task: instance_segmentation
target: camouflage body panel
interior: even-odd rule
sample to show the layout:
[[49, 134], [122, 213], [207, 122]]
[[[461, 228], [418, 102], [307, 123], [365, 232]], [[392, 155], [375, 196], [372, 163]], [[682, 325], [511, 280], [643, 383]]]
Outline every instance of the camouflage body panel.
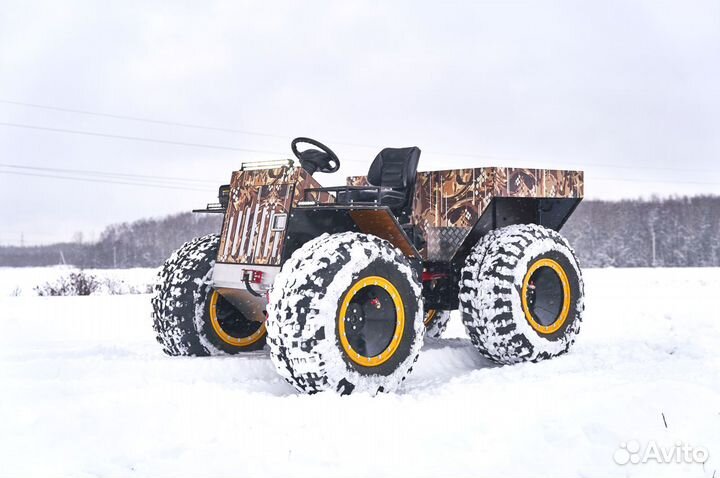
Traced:
[[[305, 189], [322, 187], [302, 168], [282, 167], [281, 168], [233, 172], [231, 181], [230, 198], [223, 225], [217, 259], [219, 263], [279, 265], [285, 240], [285, 229], [273, 229], [274, 216], [283, 214], [289, 215], [290, 210], [302, 199]], [[325, 194], [317, 198], [323, 202], [329, 202], [333, 199]]]
[[533, 197], [556, 198], [582, 198], [584, 194], [584, 180], [582, 171], [555, 170], [512, 168], [492, 168], [495, 170], [494, 191], [493, 195], [497, 197]]
[[[426, 260], [446, 260], [458, 247], [467, 233], [477, 221], [493, 197], [582, 198], [584, 193], [583, 173], [579, 171], [532, 169], [495, 167], [423, 172], [418, 172], [413, 207], [412, 222], [420, 229], [427, 242], [427, 246], [421, 253]], [[347, 184], [353, 186], [369, 186], [366, 176], [347, 177]]]

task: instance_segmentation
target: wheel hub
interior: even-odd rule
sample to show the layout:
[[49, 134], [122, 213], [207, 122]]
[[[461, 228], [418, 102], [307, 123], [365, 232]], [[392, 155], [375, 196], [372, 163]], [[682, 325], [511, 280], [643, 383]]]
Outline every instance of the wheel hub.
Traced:
[[543, 258], [532, 264], [525, 276], [521, 294], [523, 310], [530, 325], [537, 331], [543, 334], [552, 334], [561, 328], [568, 316], [570, 303], [570, 289], [568, 277], [561, 265], [553, 259]]
[[404, 307], [398, 291], [387, 279], [377, 276], [373, 276], [362, 279], [355, 283], [345, 295], [340, 310], [338, 322], [341, 346], [351, 360], [363, 366], [377, 366], [387, 361], [398, 348], [404, 328]]
[[210, 301], [209, 309], [212, 328], [219, 337], [228, 344], [240, 347], [245, 347], [254, 344], [264, 337], [266, 330], [265, 323], [250, 320], [242, 313], [216, 291], [213, 291]]

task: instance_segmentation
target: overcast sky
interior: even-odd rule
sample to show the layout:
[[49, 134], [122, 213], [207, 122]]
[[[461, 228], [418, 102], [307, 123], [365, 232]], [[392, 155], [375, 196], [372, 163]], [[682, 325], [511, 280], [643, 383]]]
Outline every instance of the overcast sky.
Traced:
[[[75, 1], [3, 1], [0, 5], [0, 107], [0, 160], [1, 244], [19, 244], [22, 232], [26, 244], [70, 239], [78, 230], [93, 239], [108, 224], [192, 209], [213, 200], [215, 185], [225, 182], [242, 161], [290, 157], [289, 142], [294, 136], [309, 135], [329, 144], [344, 161], [340, 173], [316, 176], [325, 186], [342, 183], [346, 174], [363, 174], [381, 147], [418, 145], [423, 151], [419, 169], [501, 165], [585, 170], [588, 198], [611, 198], [720, 192], [720, 0], [407, 2]], [[18, 168], [7, 165], [180, 178], [184, 181], [143, 180], [187, 189], [169, 189], [115, 183], [141, 181], [137, 177], [82, 175], [111, 182], [89, 182], [38, 176], [78, 176], [82, 173]], [[18, 105], [14, 102], [234, 130], [224, 131], [127, 120]], [[216, 148], [73, 134], [69, 130], [204, 145]], [[9, 124], [66, 130], [54, 131], [15, 126]]]

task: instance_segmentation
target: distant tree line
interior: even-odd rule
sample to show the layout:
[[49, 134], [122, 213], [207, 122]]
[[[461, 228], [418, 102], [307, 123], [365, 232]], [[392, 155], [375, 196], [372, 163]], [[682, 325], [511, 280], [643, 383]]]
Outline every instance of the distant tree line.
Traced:
[[[654, 266], [677, 267], [695, 266], [699, 267], [720, 266], [720, 196], [697, 196], [661, 199], [610, 201], [586, 200], [581, 203], [562, 231], [576, 251], [583, 267], [649, 267]], [[160, 219], [149, 219], [109, 226], [95, 243], [69, 243], [29, 247], [0, 247], [0, 266], [41, 266], [65, 263], [85, 268], [158, 267], [172, 252], [189, 239], [212, 232], [219, 232], [222, 219], [221, 215], [203, 215], [184, 213]]]
[[720, 196], [693, 196], [695, 197], [652, 198], [647, 200], [599, 201], [583, 201], [566, 224], [562, 231], [576, 251], [583, 267], [649, 267], [653, 266], [674, 267], [701, 267], [720, 266]]
[[74, 242], [40, 246], [20, 247], [0, 247], [0, 266], [39, 266], [54, 265], [66, 263], [83, 268], [108, 268], [157, 267], [175, 250], [189, 239], [212, 232], [219, 232], [223, 215], [182, 213], [159, 219], [146, 219], [109, 226], [102, 232], [98, 241], [91, 243]]

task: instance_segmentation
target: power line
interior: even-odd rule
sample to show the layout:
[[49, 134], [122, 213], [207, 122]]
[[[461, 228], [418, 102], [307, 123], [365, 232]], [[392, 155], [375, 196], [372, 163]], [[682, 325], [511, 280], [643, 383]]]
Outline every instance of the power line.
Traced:
[[[196, 191], [214, 191], [214, 189], [207, 188], [187, 187], [183, 186], [158, 183], [154, 183], [148, 180], [144, 182], [134, 181], [120, 181], [97, 178], [87, 178], [46, 174], [29, 173], [0, 170], [0, 174], [7, 174], [50, 178], [55, 179], [64, 179], [89, 182], [142, 186], [157, 188]], [[720, 183], [697, 181], [688, 181], [676, 180], [670, 181], [639, 178], [619, 178], [591, 177], [586, 178], [590, 181], [609, 181], [654, 183], [661, 184], [688, 184], [720, 186]], [[15, 167], [33, 170], [63, 172], [84, 172], [84, 170], [78, 170], [55, 168], [37, 168], [33, 167], [13, 166]], [[132, 177], [168, 179], [156, 176], [126, 175]], [[13, 167], [12, 165], [8, 165], [0, 164], [0, 167]], [[110, 175], [114, 173], [107, 173], [95, 172], [97, 173]]]
[[11, 127], [71, 134], [118, 139], [134, 141], [147, 142], [201, 148], [220, 150], [234, 151], [254, 153], [280, 155], [284, 154], [276, 151], [261, 150], [212, 145], [208, 144], [181, 142], [166, 140], [143, 137], [111, 134], [78, 130], [44, 127], [24, 124], [5, 122], [0, 122], [0, 126], [6, 126]]
[[[108, 138], [137, 141], [193, 147], [244, 152], [266, 154], [281, 155], [285, 154], [277, 151], [262, 150], [213, 145], [208, 144], [180, 142], [142, 137], [111, 134], [58, 128], [44, 127], [24, 124], [5, 122], [0, 122], [0, 126], [22, 128], [34, 130], [55, 132]], [[351, 159], [345, 159], [342, 161], [367, 163], [367, 161]]]
[[[0, 99], [0, 103], [63, 112], [116, 119], [174, 126], [197, 129], [281, 139], [285, 139], [289, 136], [270, 133], [189, 123], [155, 119], [144, 117], [92, 111], [87, 110]], [[248, 152], [266, 154], [284, 154], [273, 151], [247, 149], [201, 144], [176, 142], [164, 140], [89, 132], [38, 127], [29, 125], [14, 125], [14, 126], [53, 131], [130, 140], [144, 141], [187, 146]], [[597, 163], [584, 163], [582, 167], [593, 167], [638, 170], [688, 171], [687, 168], [653, 166], [633, 166], [617, 164]], [[450, 156], [503, 161], [515, 161], [517, 158], [507, 158], [469, 153], [459, 153], [436, 151], [430, 150], [429, 154], [441, 156]], [[377, 145], [371, 145], [340, 141], [332, 141], [336, 144], [345, 146], [376, 149]], [[698, 172], [716, 172], [716, 169], [696, 169], [691, 170]], [[557, 162], [555, 164], [577, 167], [577, 163]], [[343, 160], [355, 163], [365, 163], [365, 160], [349, 159]], [[13, 126], [13, 124], [7, 123], [0, 123], [0, 125]]]
[[188, 128], [240, 134], [282, 139], [287, 139], [288, 136], [229, 128], [172, 121], [155, 119], [151, 118], [127, 115], [108, 113], [91, 111], [79, 109], [60, 107], [0, 99], [0, 103], [29, 107], [34, 108], [100, 117], [104, 117], [123, 120], [182, 127]]
[[[134, 182], [118, 182], [118, 184], [147, 185], [155, 186], [157, 181], [183, 182], [213, 184], [218, 184], [218, 181], [162, 176], [130, 174], [105, 171], [76, 169], [55, 168], [31, 166], [27, 166], [12, 164], [0, 163], [0, 167], [16, 169], [62, 173], [78, 174], [105, 177], [113, 179], [123, 178], [138, 179]], [[588, 176], [588, 179], [592, 181], [611, 181], [677, 184], [720, 185], [720, 183], [700, 181], [694, 181], [674, 180], [670, 181], [641, 178], [624, 178], [616, 177], [612, 178]], [[43, 175], [43, 177], [53, 177], [53, 175]], [[193, 190], [206, 190], [204, 189], [190, 188]], [[65, 175], [58, 178], [66, 179]]]
[[125, 185], [140, 186], [155, 188], [192, 191], [206, 192], [213, 191], [213, 189], [205, 188], [193, 188], [180, 186], [176, 186], [164, 184], [155, 184], [138, 182], [118, 181], [96, 178], [87, 178], [46, 174], [29, 173], [12, 171], [0, 171], [0, 174], [4, 174], [37, 177], [42, 177], [56, 179], [79, 181], [95, 183], [121, 184]]
[[720, 183], [712, 182], [692, 181], [674, 180], [670, 181], [656, 180], [640, 178], [613, 178], [593, 177], [588, 177], [594, 181], [611, 181], [634, 182], [652, 183], [675, 184], [686, 184], [707, 185], [711, 185], [720, 186]]
[[[44, 127], [24, 124], [0, 122], [0, 125], [5, 126], [37, 130], [127, 140], [184, 146], [265, 154], [283, 154], [275, 151], [251, 149], [196, 143], [179, 142], [152, 138], [56, 128]], [[0, 103], [19, 105], [52, 110], [122, 119], [148, 122], [203, 129], [207, 129], [280, 138], [285, 138], [279, 135], [197, 125], [186, 123], [182, 123], [106, 113], [100, 113], [68, 108], [64, 108], [5, 100], [0, 100]], [[80, 173], [88, 175], [142, 179], [149, 179], [163, 181], [180, 181], [209, 183], [212, 181], [190, 179], [117, 173], [83, 170], [65, 170], [58, 168], [41, 168], [25, 167], [17, 165], [3, 165], [12, 168], [32, 169], [46, 171]], [[585, 163], [582, 167], [595, 167], [633, 170], [637, 169], [652, 170], [714, 172], [714, 169], [696, 169], [650, 166], [635, 166], [594, 163]], [[717, 183], [697, 181], [684, 181], [678, 180], [668, 181], [625, 178], [592, 178], [601, 181], [621, 181], [644, 182], [671, 184], [687, 184], [716, 185]], [[457, 156], [507, 161], [512, 159], [481, 155], [462, 153], [431, 152], [431, 154], [450, 156]], [[350, 159], [342, 160], [353, 163], [367, 163], [363, 160]], [[576, 166], [575, 163], [558, 162], [554, 164]], [[366, 147], [371, 146], [346, 143], [337, 143], [348, 145]]]
[[[553, 161], [553, 165], [559, 165], [570, 166], [576, 168], [585, 168], [590, 167], [618, 169], [637, 170], [652, 170], [694, 172], [720, 172], [720, 169], [700, 168], [695, 168], [691, 169], [676, 167], [650, 166], [645, 165], [637, 166], [632, 166], [619, 164], [599, 163], [580, 163], [561, 161]], [[516, 161], [519, 163], [527, 162], [527, 160], [516, 158], [507, 158], [491, 156], [466, 154], [462, 153], [452, 153], [428, 152], [431, 154], [466, 157], [478, 159], [484, 159], [492, 161]], [[553, 169], [553, 167], [549, 167], [546, 165], [539, 167], [532, 167], [527, 169]]]
[[176, 182], [205, 183], [206, 184], [217, 184], [218, 181], [163, 176], [145, 175], [131, 174], [92, 170], [72, 169], [26, 166], [21, 165], [0, 163], [0, 167], [25, 170], [44, 171], [66, 173], [77, 173], [86, 175], [116, 178], [135, 178], [143, 180], [154, 180]]
[[[100, 117], [104, 117], [123, 120], [165, 125], [204, 130], [247, 135], [279, 139], [287, 140], [291, 135], [284, 135], [231, 128], [197, 124], [191, 123], [156, 119], [152, 118], [119, 114], [92, 111], [80, 109], [60, 107], [40, 104], [7, 100], [0, 99], [0, 103], [56, 111]], [[334, 141], [335, 144], [353, 147], [369, 148], [376, 149], [378, 145], [372, 145], [362, 144], [340, 141]]]
[[[0, 99], [0, 103], [19, 106], [100, 117], [104, 117], [116, 119], [197, 129], [281, 139], [286, 139], [290, 136], [285, 135], [231, 128], [157, 119], [138, 116], [93, 111], [81, 109], [61, 107], [34, 103]], [[585, 163], [583, 167], [587, 166], [620, 169], [644, 169], [674, 171], [687, 171], [687, 168], [651, 166], [631, 166], [618, 164], [596, 163]], [[434, 151], [430, 150], [426, 153], [441, 156], [450, 156], [503, 161], [516, 161], [518, 158], [508, 158], [470, 153], [465, 153]], [[377, 145], [372, 145], [343, 141], [333, 141], [334, 144], [353, 147], [377, 149]], [[250, 152], [273, 154], [283, 154], [270, 151], [246, 150]], [[716, 169], [692, 169], [698, 172], [716, 172]], [[555, 164], [576, 166], [576, 163], [561, 162]], [[366, 162], [361, 160], [347, 159], [343, 161], [356, 162]], [[224, 147], [211, 146], [215, 148], [224, 149]]]

